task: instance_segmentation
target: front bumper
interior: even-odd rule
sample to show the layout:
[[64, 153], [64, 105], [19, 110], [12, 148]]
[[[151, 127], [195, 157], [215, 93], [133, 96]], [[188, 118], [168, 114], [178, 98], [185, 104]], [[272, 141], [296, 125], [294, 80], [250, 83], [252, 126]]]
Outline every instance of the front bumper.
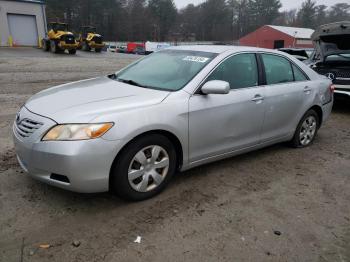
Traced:
[[[101, 138], [97, 139], [81, 141], [41, 141], [42, 135], [50, 128], [56, 124], [51, 120], [32, 113], [25, 108], [20, 111], [22, 116], [44, 123], [42, 128], [38, 129], [29, 137], [22, 137], [16, 130], [16, 123], [13, 127], [13, 133], [15, 149], [19, 163], [26, 173], [38, 180], [57, 187], [76, 192], [87, 193], [104, 192], [109, 190], [109, 180], [110, 170], [115, 157], [120, 149], [120, 141], [108, 141]], [[52, 174], [57, 175], [64, 176], [69, 179], [65, 182], [58, 179]]]
[[350, 85], [340, 85], [336, 84], [335, 87], [335, 95], [348, 96], [350, 97]]

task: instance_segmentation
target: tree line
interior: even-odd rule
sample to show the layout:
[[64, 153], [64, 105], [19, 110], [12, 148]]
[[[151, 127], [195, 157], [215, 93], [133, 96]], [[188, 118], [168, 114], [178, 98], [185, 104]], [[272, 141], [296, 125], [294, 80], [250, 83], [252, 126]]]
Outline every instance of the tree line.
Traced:
[[234, 41], [266, 24], [299, 27], [315, 28], [322, 24], [338, 21], [350, 20], [350, 5], [346, 3], [338, 3], [331, 6], [318, 5], [315, 0], [305, 0], [299, 8], [285, 11], [281, 11], [282, 5], [280, 0], [207, 0], [197, 5], [190, 4], [183, 8], [178, 10], [172, 0], [74, 0], [46, 0], [48, 22], [57, 21], [69, 23], [71, 31], [78, 33], [81, 26], [90, 25], [97, 27], [98, 32], [103, 35], [106, 40], [114, 41]]

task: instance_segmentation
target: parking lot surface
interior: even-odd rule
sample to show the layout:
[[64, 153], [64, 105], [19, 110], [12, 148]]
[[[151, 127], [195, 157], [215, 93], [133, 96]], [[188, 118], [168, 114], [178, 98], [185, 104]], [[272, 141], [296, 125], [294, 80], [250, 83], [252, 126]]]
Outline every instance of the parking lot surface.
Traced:
[[[322, 128], [314, 144], [307, 149], [293, 149], [284, 144], [277, 145], [178, 174], [164, 193], [147, 201], [136, 203], [125, 202], [109, 193], [84, 195], [65, 191], [32, 180], [23, 173], [16, 161], [11, 136], [11, 126], [16, 112], [31, 95], [46, 88], [67, 82], [109, 74], [130, 63], [140, 57], [133, 55], [104, 53], [100, 54], [78, 52], [76, 56], [65, 54], [57, 55], [30, 48], [4, 49], [0, 50], [0, 261], [194, 261], [350, 261], [350, 101], [337, 103], [330, 119]], [[142, 243], [133, 243], [139, 235]]]

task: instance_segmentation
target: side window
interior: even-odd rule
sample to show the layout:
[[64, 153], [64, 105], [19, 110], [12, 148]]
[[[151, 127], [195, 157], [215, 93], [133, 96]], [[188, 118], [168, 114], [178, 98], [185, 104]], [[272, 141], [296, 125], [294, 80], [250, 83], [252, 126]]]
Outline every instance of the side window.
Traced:
[[258, 85], [258, 74], [257, 63], [255, 54], [239, 54], [231, 57], [227, 59], [217, 67], [207, 79], [206, 81], [216, 80], [220, 80], [224, 81], [229, 82], [231, 89], [237, 89], [256, 86]]
[[306, 81], [308, 80], [304, 73], [302, 72], [301, 71], [298, 67], [293, 64], [292, 66], [293, 66], [294, 75], [295, 81]]
[[294, 78], [292, 69], [291, 64], [288, 60], [284, 58], [279, 56], [266, 54], [262, 54], [262, 57], [265, 69], [266, 75], [266, 80], [268, 85], [292, 82], [294, 81]]

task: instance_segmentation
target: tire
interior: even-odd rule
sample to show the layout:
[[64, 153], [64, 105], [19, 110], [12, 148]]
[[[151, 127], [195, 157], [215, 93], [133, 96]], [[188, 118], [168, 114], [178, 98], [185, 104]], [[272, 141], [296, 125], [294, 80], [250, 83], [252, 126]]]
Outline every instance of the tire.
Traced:
[[291, 145], [296, 148], [302, 148], [310, 146], [314, 141], [317, 135], [318, 130], [320, 126], [320, 120], [318, 115], [315, 111], [311, 109], [311, 110], [307, 111], [305, 115], [303, 116], [298, 125], [296, 131], [292, 140], [291, 141]]
[[57, 45], [55, 41], [50, 41], [50, 49], [52, 53], [59, 53], [60, 51], [60, 50]]
[[101, 53], [102, 49], [100, 48], [95, 48], [95, 52], [97, 53]]
[[72, 50], [68, 50], [69, 54], [73, 54], [72, 55], [76, 54], [76, 49], [70, 49]]
[[43, 39], [42, 41], [42, 45], [43, 51], [45, 51], [46, 52], [50, 50], [50, 47], [47, 40]]
[[[112, 191], [125, 200], [134, 201], [141, 201], [152, 197], [160, 193], [168, 184], [176, 171], [177, 161], [177, 157], [175, 149], [173, 145], [168, 138], [162, 135], [153, 134], [138, 138], [123, 149], [113, 165], [110, 180], [110, 186]], [[160, 152], [157, 154], [153, 154], [150, 152]], [[134, 172], [134, 177], [130, 176]], [[161, 168], [156, 168], [157, 165]]]

